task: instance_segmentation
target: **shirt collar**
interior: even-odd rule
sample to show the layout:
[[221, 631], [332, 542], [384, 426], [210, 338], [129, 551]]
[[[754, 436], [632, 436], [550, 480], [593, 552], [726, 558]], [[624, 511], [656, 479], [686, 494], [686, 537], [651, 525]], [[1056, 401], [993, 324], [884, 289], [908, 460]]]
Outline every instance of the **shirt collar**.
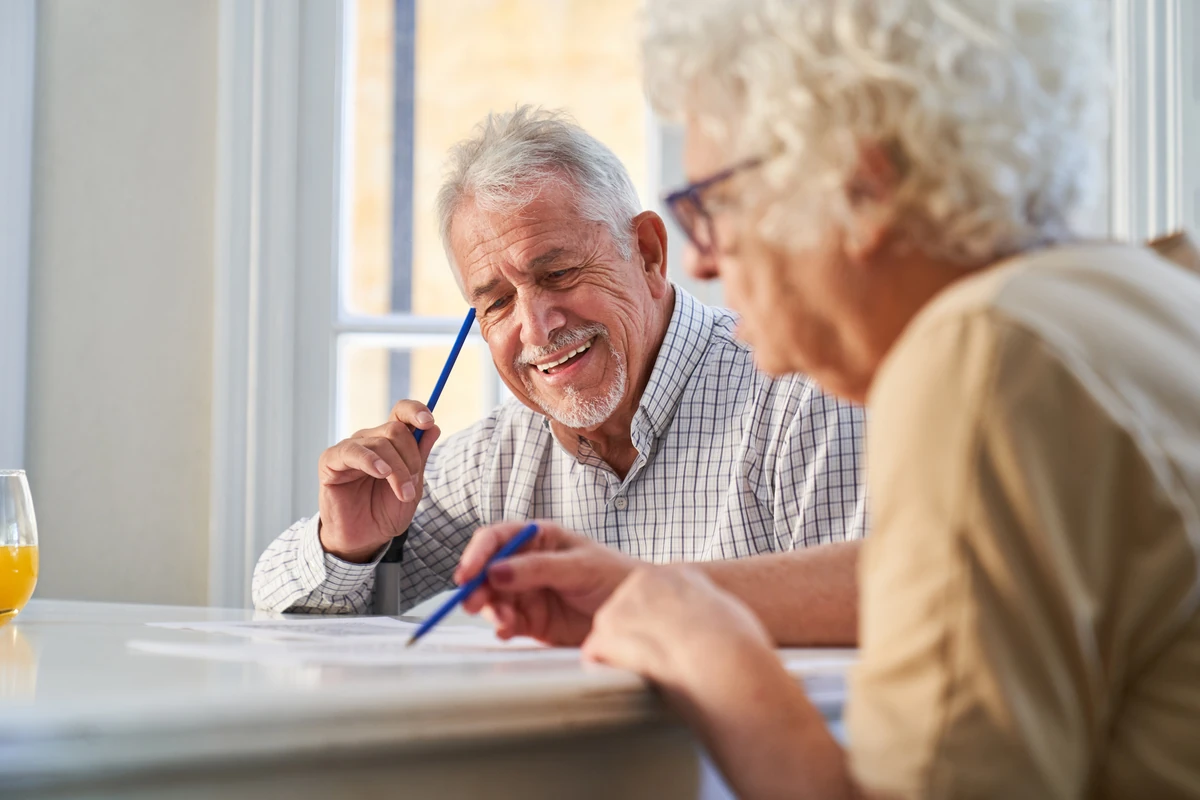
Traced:
[[678, 285], [673, 285], [675, 296], [674, 310], [650, 376], [633, 419], [632, 434], [635, 446], [645, 452], [637, 434], [645, 432], [655, 439], [666, 432], [678, 408], [688, 381], [707, 351], [714, 327], [714, 312]]

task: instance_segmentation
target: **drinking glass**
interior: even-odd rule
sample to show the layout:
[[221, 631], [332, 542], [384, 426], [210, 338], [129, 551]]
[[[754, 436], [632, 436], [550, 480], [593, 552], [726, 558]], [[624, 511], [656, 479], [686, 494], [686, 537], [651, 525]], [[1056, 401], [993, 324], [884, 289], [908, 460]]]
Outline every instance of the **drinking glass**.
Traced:
[[25, 605], [33, 593], [38, 573], [38, 552], [35, 514], [25, 472], [21, 470], [0, 470], [0, 627], [10, 621]]

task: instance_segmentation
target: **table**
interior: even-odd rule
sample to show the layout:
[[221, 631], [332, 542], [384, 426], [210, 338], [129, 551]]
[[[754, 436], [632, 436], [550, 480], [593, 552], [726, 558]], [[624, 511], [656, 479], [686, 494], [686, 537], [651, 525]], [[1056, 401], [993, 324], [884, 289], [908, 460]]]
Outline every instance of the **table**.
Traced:
[[[713, 791], [702, 785], [699, 747], [637, 676], [610, 669], [590, 670], [569, 662], [518, 662], [430, 667], [342, 667], [221, 662], [149, 654], [126, 647], [130, 639], [199, 640], [213, 634], [147, 627], [148, 622], [250, 619], [257, 613], [241, 610], [35, 600], [0, 633], [0, 796], [39, 798], [316, 798], [421, 797], [694, 798]], [[831, 721], [840, 718], [843, 683], [825, 681], [813, 699]]]

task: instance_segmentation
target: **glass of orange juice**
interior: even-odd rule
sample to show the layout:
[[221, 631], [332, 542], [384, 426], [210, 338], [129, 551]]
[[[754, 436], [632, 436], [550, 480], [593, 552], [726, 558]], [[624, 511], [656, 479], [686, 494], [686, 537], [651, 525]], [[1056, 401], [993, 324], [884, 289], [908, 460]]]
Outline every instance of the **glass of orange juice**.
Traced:
[[23, 608], [33, 593], [38, 573], [38, 557], [36, 519], [26, 476], [24, 470], [0, 470], [0, 627], [8, 622]]

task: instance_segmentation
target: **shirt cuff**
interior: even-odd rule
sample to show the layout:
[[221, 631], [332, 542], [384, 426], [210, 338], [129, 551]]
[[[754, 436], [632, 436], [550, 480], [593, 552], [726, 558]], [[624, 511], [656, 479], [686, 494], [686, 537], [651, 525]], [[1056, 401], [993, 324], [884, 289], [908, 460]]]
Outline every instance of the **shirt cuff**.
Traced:
[[301, 533], [301, 562], [300, 567], [304, 582], [310, 591], [323, 585], [336, 591], [336, 587], [345, 586], [359, 586], [372, 575], [378, 563], [388, 549], [386, 545], [380, 548], [371, 561], [364, 563], [347, 562], [323, 550], [319, 536], [319, 513], [311, 518]]

